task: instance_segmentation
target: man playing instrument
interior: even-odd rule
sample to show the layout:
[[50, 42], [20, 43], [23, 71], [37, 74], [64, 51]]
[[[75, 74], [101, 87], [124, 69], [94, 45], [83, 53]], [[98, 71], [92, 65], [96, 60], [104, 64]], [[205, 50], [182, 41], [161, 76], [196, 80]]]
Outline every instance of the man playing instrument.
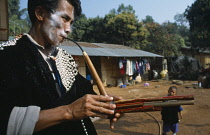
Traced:
[[78, 72], [76, 64], [72, 56], [62, 49], [59, 46], [71, 31], [71, 29], [74, 19], [81, 14], [81, 5], [79, 0], [28, 0], [28, 11], [32, 26], [29, 32], [18, 37], [11, 41], [1, 44], [0, 45], [0, 57], [1, 61], [0, 72], [0, 128], [0, 134], [14, 135], [18, 134], [22, 135], [26, 134], [43, 135], [93, 135], [97, 134], [93, 125], [89, 117], [98, 117], [107, 118], [111, 115], [113, 116], [110, 120], [110, 124], [111, 128], [114, 128], [113, 123], [119, 119], [122, 114], [114, 113], [115, 105], [109, 102], [115, 100], [120, 100], [120, 97], [96, 95], [89, 81], [82, 77]]

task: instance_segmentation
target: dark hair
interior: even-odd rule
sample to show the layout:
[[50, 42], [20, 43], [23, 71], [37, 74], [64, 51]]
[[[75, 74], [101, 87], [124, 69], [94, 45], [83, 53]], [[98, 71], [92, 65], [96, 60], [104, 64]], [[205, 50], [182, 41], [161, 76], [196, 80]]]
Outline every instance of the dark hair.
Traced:
[[[35, 8], [39, 6], [43, 7], [46, 10], [50, 13], [54, 13], [55, 11], [58, 7], [58, 5], [61, 0], [28, 0], [28, 13], [32, 24], [36, 21], [35, 12]], [[82, 10], [81, 5], [81, 4], [80, 0], [66, 0], [73, 5], [74, 9], [74, 14], [75, 18], [81, 15]]]
[[179, 89], [175, 86], [171, 86], [170, 88], [169, 86], [169, 90], [175, 89], [175, 90]]

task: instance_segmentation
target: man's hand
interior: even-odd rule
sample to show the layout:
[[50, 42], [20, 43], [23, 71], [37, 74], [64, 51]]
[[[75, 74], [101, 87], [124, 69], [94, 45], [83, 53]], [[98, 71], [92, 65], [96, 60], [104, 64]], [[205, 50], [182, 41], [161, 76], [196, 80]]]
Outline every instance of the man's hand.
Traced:
[[[90, 95], [88, 94], [86, 95], [72, 103], [68, 105], [67, 110], [67, 119], [72, 120], [78, 120], [83, 119], [87, 117], [95, 117], [108, 118], [108, 116], [113, 115], [114, 115], [114, 109], [116, 108], [116, 105], [111, 103], [111, 101], [116, 100], [116, 98], [108, 96], [96, 95]], [[116, 121], [116, 118], [119, 118], [114, 116], [113, 121]], [[118, 114], [115, 114], [116, 115], [118, 116]]]
[[40, 112], [39, 119], [35, 126], [35, 132], [39, 131], [51, 126], [70, 120], [79, 120], [84, 119], [84, 118], [93, 116], [94, 117], [109, 118], [110, 120], [110, 128], [114, 129], [114, 124], [117, 120], [123, 116], [123, 114], [118, 113], [114, 113], [114, 109], [116, 108], [116, 105], [112, 103], [113, 99], [115, 101], [122, 99], [118, 97], [105, 96], [99, 95], [86, 95], [81, 98], [70, 104], [46, 110], [41, 110]]
[[[114, 116], [110, 118], [110, 128], [113, 129], [114, 129], [114, 123], [119, 120], [119, 119], [125, 115], [124, 113], [116, 113], [113, 115]], [[122, 98], [120, 97], [112, 96], [114, 100], [115, 101], [122, 100]]]

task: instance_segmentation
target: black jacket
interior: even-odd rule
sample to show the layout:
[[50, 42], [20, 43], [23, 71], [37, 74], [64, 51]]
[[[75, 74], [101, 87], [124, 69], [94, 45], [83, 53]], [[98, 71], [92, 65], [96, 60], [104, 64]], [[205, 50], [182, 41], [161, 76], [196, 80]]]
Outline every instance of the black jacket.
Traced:
[[[1, 61], [0, 70], [0, 131], [0, 135], [6, 134], [7, 125], [10, 114], [14, 106], [22, 107], [26, 107], [32, 105], [39, 106], [42, 110], [57, 107], [57, 106], [69, 104], [79, 98], [86, 94], [95, 94], [90, 83], [78, 73], [71, 89], [67, 92], [65, 96], [61, 98], [57, 93], [55, 84], [50, 70], [46, 62], [41, 55], [33, 43], [29, 40], [27, 36], [24, 36], [18, 40], [17, 43], [7, 47], [4, 47], [3, 50], [0, 50], [0, 63]], [[46, 129], [40, 132], [34, 134], [41, 135], [71, 135], [69, 134], [77, 135], [81, 135], [85, 134], [82, 125], [80, 121], [73, 121], [71, 122], [66, 122]], [[92, 135], [97, 134], [93, 125], [89, 118], [84, 120], [88, 133]]]

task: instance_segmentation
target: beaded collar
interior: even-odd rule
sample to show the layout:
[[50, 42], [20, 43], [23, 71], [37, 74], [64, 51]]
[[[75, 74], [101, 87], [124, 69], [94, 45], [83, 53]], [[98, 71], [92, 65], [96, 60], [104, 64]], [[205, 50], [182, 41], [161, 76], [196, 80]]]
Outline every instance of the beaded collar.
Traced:
[[[58, 47], [54, 48], [59, 51], [55, 57], [56, 65], [61, 77], [62, 82], [67, 91], [69, 91], [71, 88], [75, 80], [76, 75], [78, 74], [77, 65], [72, 56], [69, 54], [64, 50]], [[27, 35], [31, 41], [37, 45], [37, 47], [43, 48], [44, 50], [43, 46], [41, 46], [35, 41], [27, 34], [22, 34], [17, 36], [12, 40], [8, 41], [1, 44], [0, 45], [0, 50], [4, 50], [5, 47], [13, 46], [16, 45], [17, 41], [24, 35]]]
[[57, 46], [58, 52], [56, 58], [56, 65], [61, 77], [62, 82], [67, 91], [69, 91], [75, 80], [75, 76], [78, 74], [77, 65], [72, 56], [70, 55], [64, 50], [58, 47]]
[[17, 41], [23, 36], [23, 34], [19, 34], [21, 35], [15, 36], [16, 37], [12, 40], [10, 40], [6, 42], [4, 42], [1, 44], [0, 45], [0, 50], [4, 50], [5, 47], [12, 46], [16, 45]]

